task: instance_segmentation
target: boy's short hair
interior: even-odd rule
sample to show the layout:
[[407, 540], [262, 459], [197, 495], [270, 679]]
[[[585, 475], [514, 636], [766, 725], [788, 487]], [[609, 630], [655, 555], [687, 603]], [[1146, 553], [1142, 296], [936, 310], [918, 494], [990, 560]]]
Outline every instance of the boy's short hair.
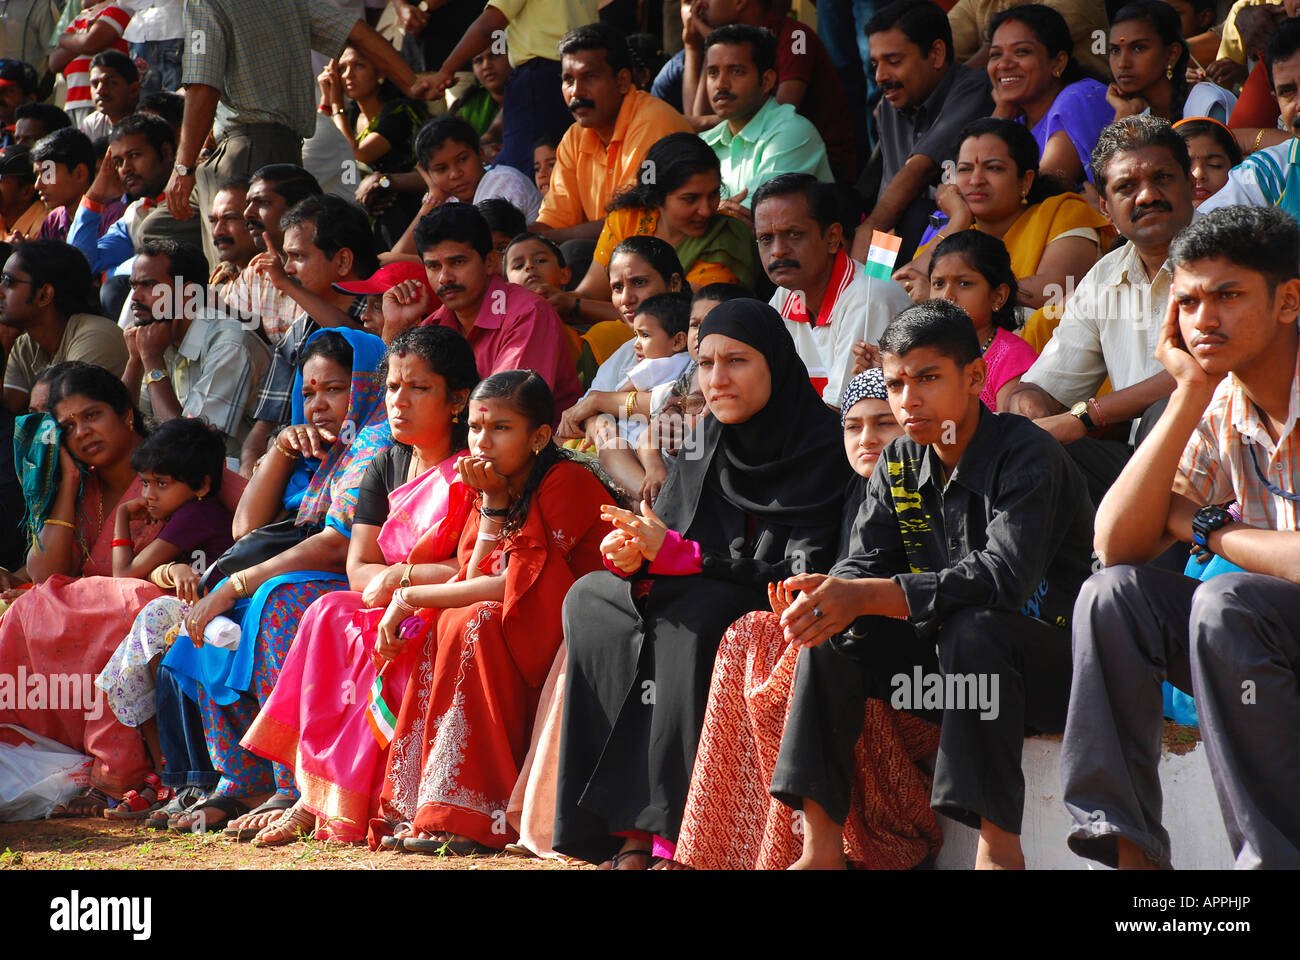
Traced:
[[169, 275], [180, 280], [183, 285], [194, 285], [206, 289], [209, 271], [206, 258], [201, 250], [194, 244], [169, 238], [149, 238], [142, 241], [138, 253], [146, 256], [167, 258]]
[[507, 199], [497, 197], [483, 200], [474, 205], [483, 216], [493, 233], [502, 233], [512, 238], [526, 231], [527, 222], [523, 213]]
[[119, 74], [128, 84], [139, 82], [139, 72], [131, 57], [121, 51], [109, 49], [96, 54], [91, 60], [90, 65], [91, 69], [98, 67], [111, 70]]
[[27, 102], [19, 105], [14, 112], [15, 120], [28, 119], [34, 119], [41, 123], [46, 135], [60, 129], [72, 127], [72, 121], [65, 111], [52, 104], [43, 102]]
[[705, 50], [717, 44], [732, 45], [749, 45], [751, 59], [760, 77], [769, 70], [775, 70], [777, 42], [776, 37], [767, 29], [746, 24], [734, 23], [713, 30], [705, 37]]
[[1300, 228], [1292, 217], [1276, 207], [1248, 206], [1227, 206], [1194, 220], [1176, 235], [1170, 246], [1168, 257], [1173, 269], [1193, 261], [1215, 258], [1222, 258], [1242, 269], [1263, 274], [1271, 294], [1281, 284], [1300, 277]]
[[549, 238], [537, 233], [522, 232], [512, 238], [506, 248], [507, 257], [511, 248], [516, 244], [528, 241], [537, 241], [547, 247], [555, 259], [558, 267], [562, 269], [567, 267], [565, 258], [560, 246], [556, 244]]
[[181, 417], [166, 421], [157, 426], [137, 448], [131, 458], [131, 467], [138, 472], [148, 471], [180, 481], [196, 491], [201, 488], [205, 479], [210, 481], [209, 495], [216, 495], [220, 490], [225, 464], [225, 440], [220, 432], [200, 419]]
[[96, 156], [94, 146], [91, 140], [84, 132], [72, 127], [65, 127], [49, 132], [32, 147], [31, 158], [34, 166], [40, 168], [45, 162], [61, 163], [72, 173], [78, 165], [84, 165], [93, 180], [95, 172]]
[[444, 203], [420, 219], [414, 233], [414, 241], [418, 253], [422, 256], [424, 251], [447, 240], [466, 244], [476, 251], [481, 257], [486, 258], [493, 248], [491, 230], [482, 213], [471, 204], [459, 203]]
[[691, 294], [682, 292], [667, 292], [654, 295], [641, 302], [637, 307], [636, 315], [646, 314], [654, 318], [670, 337], [685, 333], [689, 330], [690, 309], [692, 298]]
[[182, 123], [184, 112], [184, 97], [175, 93], [164, 91], [155, 91], [142, 96], [137, 103], [137, 110], [158, 115], [170, 124], [178, 126]]
[[953, 302], [933, 298], [906, 309], [890, 322], [881, 336], [878, 346], [882, 354], [887, 353], [901, 357], [918, 348], [932, 347], [962, 368], [981, 356], [980, 347], [973, 322], [967, 313]]
[[742, 299], [753, 298], [754, 294], [743, 285], [725, 282], [715, 282], [704, 286], [694, 291], [691, 301], [692, 305], [701, 301], [712, 301], [720, 303], [735, 299]]
[[125, 117], [114, 126], [109, 136], [110, 144], [132, 135], [143, 135], [158, 154], [162, 157], [164, 145], [175, 149], [175, 134], [171, 125], [156, 114], [137, 112]]
[[445, 115], [425, 123], [419, 130], [415, 138], [414, 151], [417, 164], [420, 168], [427, 170], [434, 152], [440, 149], [448, 142], [462, 143], [470, 147], [476, 152], [480, 152], [480, 137], [471, 125], [461, 117], [454, 115]]

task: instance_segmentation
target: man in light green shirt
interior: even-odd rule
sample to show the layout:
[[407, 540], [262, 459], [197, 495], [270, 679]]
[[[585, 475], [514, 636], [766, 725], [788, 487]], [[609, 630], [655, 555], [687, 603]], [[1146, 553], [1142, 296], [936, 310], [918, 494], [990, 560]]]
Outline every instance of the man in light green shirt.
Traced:
[[776, 39], [768, 30], [748, 25], [734, 24], [712, 31], [706, 39], [704, 80], [711, 107], [723, 121], [700, 135], [719, 156], [725, 198], [721, 209], [752, 223], [749, 210], [754, 190], [767, 180], [780, 173], [810, 173], [825, 183], [833, 180], [823, 140], [812, 123], [798, 113], [792, 105], [778, 103], [773, 95], [776, 82]]

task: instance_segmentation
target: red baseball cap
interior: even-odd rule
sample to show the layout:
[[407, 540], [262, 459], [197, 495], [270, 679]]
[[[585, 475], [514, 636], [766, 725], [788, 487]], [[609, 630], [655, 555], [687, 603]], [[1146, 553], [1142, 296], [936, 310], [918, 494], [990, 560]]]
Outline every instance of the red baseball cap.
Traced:
[[333, 284], [334, 288], [340, 291], [355, 295], [381, 295], [400, 283], [410, 280], [417, 280], [427, 289], [436, 307], [440, 303], [428, 281], [428, 277], [423, 264], [409, 261], [395, 261], [379, 268], [368, 279]]

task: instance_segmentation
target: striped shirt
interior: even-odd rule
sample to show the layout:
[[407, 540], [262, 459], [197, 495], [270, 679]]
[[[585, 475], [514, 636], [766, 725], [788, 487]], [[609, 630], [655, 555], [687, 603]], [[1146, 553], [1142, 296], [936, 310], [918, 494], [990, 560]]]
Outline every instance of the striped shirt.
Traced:
[[[79, 108], [95, 108], [90, 85], [90, 71], [93, 55], [74, 57], [64, 68], [64, 74], [67, 85], [66, 99], [64, 109], [69, 112]], [[130, 12], [118, 6], [109, 6], [100, 11], [95, 19], [96, 23], [103, 22], [113, 27], [117, 35], [107, 48], [129, 54], [128, 43], [123, 39], [122, 34], [131, 18]], [[76, 18], [65, 33], [73, 34], [89, 30], [92, 25], [90, 19], [83, 15]]]
[[1261, 414], [1234, 375], [1229, 375], [1219, 386], [1182, 454], [1178, 473], [1203, 504], [1220, 504], [1236, 499], [1244, 522], [1255, 527], [1292, 531], [1300, 529], [1300, 504], [1270, 492], [1260, 479], [1256, 464], [1272, 485], [1291, 494], [1300, 489], [1300, 357], [1292, 386], [1288, 413], [1277, 443], [1273, 443]]
[[312, 49], [332, 58], [340, 55], [351, 31], [359, 21], [356, 15], [317, 0], [189, 0], [184, 7], [185, 43], [181, 84], [203, 84], [221, 91], [216, 123], [218, 137], [231, 125], [265, 123], [285, 125], [306, 140], [316, 131], [317, 88], [311, 62]]
[[1223, 188], [1203, 202], [1198, 211], [1203, 214], [1219, 208], [1234, 205], [1277, 206], [1294, 217], [1300, 217], [1300, 146], [1300, 140], [1294, 139], [1256, 151], [1231, 170], [1227, 184]]

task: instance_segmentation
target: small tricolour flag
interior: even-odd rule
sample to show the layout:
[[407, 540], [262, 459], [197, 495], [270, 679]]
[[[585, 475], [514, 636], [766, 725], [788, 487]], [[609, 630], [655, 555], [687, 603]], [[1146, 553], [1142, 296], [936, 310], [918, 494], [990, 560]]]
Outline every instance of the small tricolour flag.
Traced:
[[382, 671], [376, 677], [369, 691], [366, 718], [371, 731], [382, 750], [387, 748], [395, 733], [396, 718], [383, 700]]
[[868, 257], [864, 265], [866, 276], [888, 281], [891, 277], [901, 246], [901, 237], [880, 231], [873, 231]]

